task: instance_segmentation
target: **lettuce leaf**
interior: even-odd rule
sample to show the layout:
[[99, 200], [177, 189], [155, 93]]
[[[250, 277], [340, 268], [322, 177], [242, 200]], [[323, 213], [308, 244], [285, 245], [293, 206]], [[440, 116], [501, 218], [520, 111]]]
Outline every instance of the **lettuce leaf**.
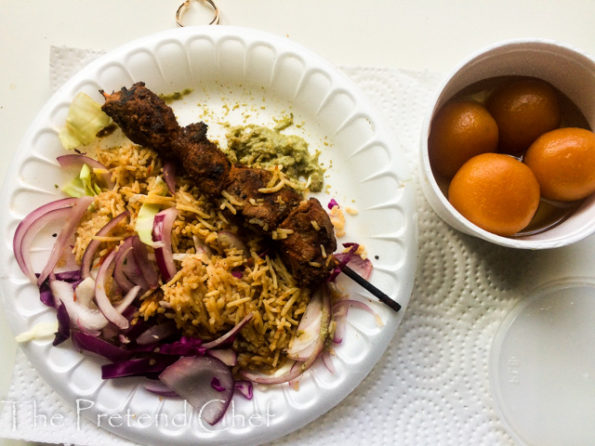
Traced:
[[69, 108], [65, 126], [59, 133], [59, 138], [64, 148], [68, 150], [71, 150], [81, 146], [90, 144], [95, 138], [98, 132], [112, 123], [111, 118], [101, 110], [101, 105], [95, 101], [85, 93], [79, 92], [75, 97]]
[[101, 188], [94, 182], [91, 168], [86, 164], [84, 163], [78, 176], [74, 178], [68, 183], [62, 187], [62, 191], [69, 195], [69, 196], [79, 198], [86, 195], [89, 196], [94, 196], [101, 193]]
[[[138, 214], [135, 225], [135, 231], [138, 235], [140, 240], [147, 245], [154, 246], [152, 235], [153, 224], [155, 215], [161, 210], [161, 206], [156, 204], [143, 203]], [[150, 193], [166, 196], [168, 192], [168, 187], [164, 180], [159, 175], [150, 191]]]

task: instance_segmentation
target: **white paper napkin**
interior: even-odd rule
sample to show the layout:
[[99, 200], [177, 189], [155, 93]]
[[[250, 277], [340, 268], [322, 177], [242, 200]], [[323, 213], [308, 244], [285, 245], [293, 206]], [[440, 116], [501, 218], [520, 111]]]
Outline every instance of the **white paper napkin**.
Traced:
[[[338, 406], [302, 429], [274, 442], [275, 445], [321, 445], [338, 444], [361, 445], [509, 445], [514, 443], [493, 408], [489, 389], [488, 358], [493, 336], [503, 317], [531, 288], [534, 263], [529, 252], [500, 248], [458, 233], [446, 225], [434, 214], [418, 190], [419, 244], [419, 262], [413, 297], [394, 340], [368, 377]], [[0, 436], [37, 441], [86, 445], [128, 445], [132, 444], [76, 416], [75, 407], [60, 398], [40, 377], [23, 353], [19, 351], [9, 393], [0, 411]], [[345, 67], [344, 71], [361, 87], [386, 115], [392, 129], [406, 151], [410, 168], [416, 169], [420, 129], [432, 91], [437, 86], [438, 76], [428, 72], [411, 72], [387, 68]], [[95, 51], [51, 48], [51, 86], [55, 89], [84, 64], [99, 54]]]

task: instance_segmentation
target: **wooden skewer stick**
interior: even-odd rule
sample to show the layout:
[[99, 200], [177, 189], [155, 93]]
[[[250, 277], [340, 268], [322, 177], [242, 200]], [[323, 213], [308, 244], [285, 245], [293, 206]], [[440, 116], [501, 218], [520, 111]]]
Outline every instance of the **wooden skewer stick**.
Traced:
[[396, 312], [397, 312], [401, 309], [401, 305], [397, 302], [392, 299], [382, 291], [366, 280], [348, 266], [342, 266], [341, 269], [346, 275], [368, 291], [376, 297], [382, 302], [387, 305]]

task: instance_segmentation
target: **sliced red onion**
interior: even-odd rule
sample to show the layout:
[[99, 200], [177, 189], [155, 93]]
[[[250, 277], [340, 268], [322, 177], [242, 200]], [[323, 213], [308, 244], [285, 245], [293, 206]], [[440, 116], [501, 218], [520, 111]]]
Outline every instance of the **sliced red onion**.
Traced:
[[237, 355], [235, 351], [231, 349], [212, 349], [207, 351], [208, 355], [220, 360], [226, 365], [230, 367], [237, 365]]
[[297, 391], [299, 388], [299, 379], [303, 373], [299, 373], [300, 372], [299, 368], [304, 364], [301, 362], [295, 361], [292, 366], [289, 373], [294, 374], [298, 373], [296, 377], [291, 379], [288, 383], [289, 387], [292, 389]]
[[119, 245], [117, 254], [116, 255], [114, 271], [114, 278], [118, 284], [123, 290], [127, 290], [136, 285], [140, 285], [142, 289], [147, 290], [149, 289], [149, 285], [144, 278], [140, 269], [136, 262], [133, 251], [133, 240], [136, 236], [131, 236], [126, 239]]
[[[159, 379], [166, 385], [188, 401], [198, 412], [199, 416], [211, 425], [216, 424], [224, 415], [232, 399], [234, 390], [234, 382], [230, 368], [217, 359], [207, 356], [202, 357], [183, 357], [168, 367], [159, 375]], [[215, 377], [218, 382], [218, 391], [211, 385]]]
[[365, 311], [375, 316], [378, 320], [379, 316], [370, 306], [363, 302], [351, 299], [341, 299], [334, 303], [333, 308], [333, 313], [335, 313], [342, 307], [354, 307]]
[[243, 318], [240, 322], [229, 331], [220, 337], [214, 340], [202, 345], [206, 349], [212, 349], [224, 344], [229, 341], [233, 340], [238, 332], [242, 329], [244, 325], [252, 319], [252, 312]]
[[152, 326], [139, 335], [136, 339], [136, 343], [139, 345], [147, 345], [156, 343], [161, 341], [167, 338], [176, 332], [175, 322], [171, 321], [167, 321], [162, 323]]
[[253, 396], [253, 387], [252, 382], [244, 380], [238, 380], [240, 381], [235, 381], [234, 385], [234, 389], [239, 393], [245, 398], [249, 400], [251, 400]]
[[79, 198], [78, 198], [72, 207], [64, 227], [60, 232], [50, 254], [49, 258], [46, 264], [37, 280], [37, 284], [40, 285], [49, 275], [53, 270], [63, 252], [86, 210], [93, 201], [93, 197], [84, 196]]
[[152, 238], [156, 242], [161, 242], [161, 246], [155, 248], [155, 257], [164, 283], [168, 283], [177, 271], [174, 261], [172, 251], [171, 236], [173, 225], [178, 213], [176, 207], [171, 207], [156, 214], [153, 221]]
[[246, 379], [256, 383], [269, 385], [285, 383], [295, 379], [301, 375], [314, 363], [318, 356], [316, 355], [308, 359], [308, 361], [302, 363], [297, 361], [294, 362], [289, 370], [284, 373], [277, 375], [269, 375], [243, 370], [239, 373]]
[[347, 314], [350, 307], [355, 307], [365, 311], [373, 315], [379, 325], [382, 325], [382, 321], [377, 313], [369, 306], [365, 303], [360, 301], [349, 299], [341, 299], [334, 303], [333, 308], [333, 318], [335, 321], [335, 332], [333, 338], [333, 343], [339, 344], [342, 342], [346, 325]]
[[[286, 355], [291, 359], [302, 362], [306, 361], [318, 347], [319, 339], [327, 334], [330, 315], [330, 299], [327, 293], [324, 292], [321, 286], [312, 296], [310, 301], [303, 315], [297, 330], [298, 336], [294, 338], [290, 348]], [[326, 295], [326, 300], [323, 296]]]
[[74, 291], [71, 284], [67, 282], [58, 280], [50, 280], [50, 288], [56, 300], [65, 306], [71, 321], [85, 331], [97, 331], [102, 329], [109, 323], [100, 311], [85, 306], [74, 300]]
[[172, 196], [175, 195], [176, 189], [176, 173], [175, 164], [172, 162], [166, 162], [163, 166], [163, 175], [169, 191]]
[[127, 291], [136, 285], [127, 277], [124, 271], [124, 267], [127, 261], [128, 256], [131, 252], [132, 248], [131, 243], [129, 246], [125, 246], [123, 242], [118, 248], [114, 262], [115, 265], [113, 275], [114, 279], [118, 285], [122, 290]]
[[337, 201], [333, 198], [332, 197], [327, 206], [330, 211], [335, 206], [339, 207], [339, 205]]
[[81, 168], [85, 164], [86, 164], [93, 169], [101, 169], [106, 172], [98, 175], [97, 176], [102, 178], [104, 182], [108, 188], [112, 188], [114, 185], [108, 170], [105, 166], [98, 161], [82, 154], [66, 154], [68, 155], [63, 155], [56, 158], [61, 167], [74, 167]]
[[361, 276], [366, 280], [370, 278], [373, 268], [372, 262], [368, 259], [364, 259], [360, 256], [353, 253], [347, 252], [345, 253], [340, 253], [334, 254], [335, 259], [339, 261], [340, 265], [344, 266], [348, 266]]
[[75, 289], [76, 301], [80, 304], [86, 307], [90, 307], [93, 301], [95, 294], [95, 280], [89, 277], [80, 282]]
[[168, 387], [160, 381], [152, 380], [144, 385], [143, 386], [146, 390], [157, 395], [167, 397], [180, 397], [177, 393]]
[[311, 355], [313, 349], [321, 333], [321, 326], [323, 314], [322, 311], [322, 299], [319, 293], [315, 293], [312, 297], [303, 315], [297, 330], [297, 334], [294, 338], [287, 352], [287, 356], [291, 359], [302, 362]]
[[48, 203], [36, 209], [27, 215], [18, 225], [13, 238], [13, 251], [18, 264], [24, 274], [36, 283], [36, 279], [31, 267], [29, 252], [32, 242], [41, 229], [46, 226], [49, 222], [56, 220], [65, 220], [77, 198], [66, 198]]
[[141, 289], [141, 287], [137, 285], [129, 290], [122, 300], [115, 306], [116, 311], [121, 314], [125, 318], [126, 318], [123, 313], [137, 297]]
[[[85, 250], [81, 264], [81, 273], [83, 278], [90, 277], [90, 273], [92, 266], [94, 256], [101, 242], [100, 240], [92, 239]], [[113, 229], [117, 226], [120, 221], [129, 216], [129, 211], [125, 211], [115, 217], [98, 231], [95, 235], [98, 236], [106, 236], [110, 234]]]
[[105, 291], [105, 283], [108, 271], [115, 257], [117, 250], [112, 250], [104, 260], [99, 269], [95, 286], [95, 298], [98, 308], [107, 319], [121, 329], [127, 329], [129, 326], [129, 322], [112, 304]]
[[333, 319], [335, 322], [335, 329], [333, 339], [333, 343], [340, 344], [343, 339], [346, 326], [346, 318], [349, 306], [342, 306], [333, 310]]
[[311, 367], [324, 349], [324, 345], [328, 331], [328, 327], [330, 319], [330, 298], [327, 287], [322, 286], [319, 294], [322, 299], [322, 309], [321, 336], [318, 336], [315, 348], [311, 350], [310, 356], [304, 362], [296, 361], [288, 371], [279, 375], [268, 375], [242, 370], [239, 372], [243, 377], [253, 382], [264, 384], [278, 384], [293, 381]]
[[249, 252], [246, 246], [242, 240], [235, 234], [231, 232], [227, 231], [222, 231], [217, 234], [217, 241], [225, 247], [228, 247], [243, 251], [247, 255]]
[[196, 254], [204, 254], [210, 257], [212, 255], [212, 251], [211, 250], [205, 243], [198, 239], [198, 237], [194, 235], [193, 238], [194, 245]]
[[157, 287], [159, 282], [158, 276], [148, 256], [148, 252], [145, 244], [136, 236], [132, 237], [133, 255], [136, 263], [141, 273], [144, 280], [150, 289], [153, 289]]
[[335, 374], [337, 372], [336, 371], [332, 362], [332, 360], [331, 356], [328, 351], [324, 351], [326, 352], [322, 352], [321, 357], [322, 361], [327, 369], [331, 374]]

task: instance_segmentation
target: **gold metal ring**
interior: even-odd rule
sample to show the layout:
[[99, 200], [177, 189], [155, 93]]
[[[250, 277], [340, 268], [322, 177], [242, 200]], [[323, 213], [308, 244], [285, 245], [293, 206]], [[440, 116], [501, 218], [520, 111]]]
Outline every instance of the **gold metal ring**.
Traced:
[[[186, 11], [192, 0], [185, 0], [178, 8], [176, 12], [176, 22], [178, 26], [183, 27], [182, 19], [184, 14]], [[200, 1], [208, 4], [214, 11], [214, 15], [213, 19], [209, 23], [209, 25], [214, 25], [219, 24], [220, 18], [220, 12], [213, 0], [195, 0]]]

